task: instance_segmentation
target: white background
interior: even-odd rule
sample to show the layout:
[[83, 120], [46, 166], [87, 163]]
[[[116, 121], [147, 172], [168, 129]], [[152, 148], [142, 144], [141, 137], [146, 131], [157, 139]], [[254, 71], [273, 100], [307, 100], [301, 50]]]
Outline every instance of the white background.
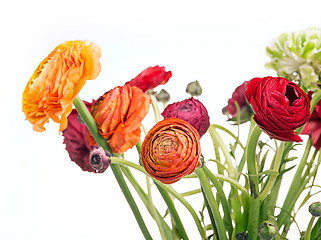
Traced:
[[[203, 95], [199, 98], [208, 109], [212, 123], [228, 126], [225, 121], [226, 117], [221, 114], [221, 110], [226, 104], [236, 86], [254, 77], [275, 76], [274, 71], [265, 69], [264, 64], [269, 60], [265, 52], [266, 46], [281, 33], [287, 31], [298, 31], [310, 26], [321, 27], [320, 1], [174, 1], [98, 1], [94, 0], [88, 1], [0, 1], [0, 27], [1, 31], [0, 46], [0, 67], [1, 71], [0, 108], [0, 240], [54, 240], [58, 239], [79, 240], [126, 239], [144, 239], [111, 171], [99, 175], [82, 172], [79, 167], [70, 161], [58, 129], [58, 124], [51, 122], [45, 126], [47, 131], [40, 133], [32, 131], [32, 125], [26, 121], [21, 109], [22, 93], [29, 79], [38, 65], [56, 46], [65, 41], [78, 39], [93, 41], [101, 47], [101, 72], [96, 80], [87, 82], [80, 94], [81, 99], [89, 100], [95, 98], [112, 88], [125, 83], [149, 66], [161, 65], [172, 71], [173, 76], [165, 87], [172, 97], [172, 102], [189, 98], [185, 91], [186, 84], [197, 79], [203, 87]], [[190, 215], [177, 203], [192, 239], [200, 239]], [[202, 140], [202, 147], [206, 158], [214, 158], [208, 132]], [[142, 206], [140, 200], [137, 200], [153, 236], [159, 240], [156, 226]], [[305, 230], [310, 216], [306, 214], [298, 220], [302, 229]], [[294, 225], [288, 239], [299, 239], [298, 233]], [[160, 206], [165, 207], [156, 194], [154, 199]], [[195, 210], [200, 210], [202, 203], [195, 201]], [[151, 121], [144, 121], [147, 128], [152, 126]], [[138, 173], [139, 180], [143, 182], [145, 177]], [[133, 154], [132, 161], [137, 162], [137, 157]], [[186, 188], [178, 183], [177, 187]], [[301, 212], [307, 212], [306, 206]]]

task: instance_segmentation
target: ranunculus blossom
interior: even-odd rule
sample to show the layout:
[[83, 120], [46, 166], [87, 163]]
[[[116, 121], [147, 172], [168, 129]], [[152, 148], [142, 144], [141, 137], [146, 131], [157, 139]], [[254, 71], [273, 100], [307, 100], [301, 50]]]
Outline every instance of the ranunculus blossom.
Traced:
[[156, 124], [147, 134], [143, 142], [141, 150], [141, 160], [144, 167], [148, 174], [158, 180], [166, 184], [177, 182], [179, 180], [183, 177], [193, 172], [198, 165], [201, 152], [200, 141], [199, 143], [200, 138], [199, 134], [194, 127], [193, 127], [186, 121], [173, 117], [164, 119]]
[[293, 131], [296, 129], [304, 125], [310, 118], [310, 101], [306, 93], [296, 84], [284, 78], [278, 77], [265, 77], [263, 78], [253, 78], [246, 86], [246, 97], [254, 112], [254, 120], [261, 129], [272, 138], [284, 141], [292, 141], [299, 142], [303, 140]]
[[159, 67], [158, 65], [153, 67], [149, 67], [142, 72], [137, 76], [128, 82], [127, 83], [131, 86], [135, 86], [139, 88], [144, 92], [145, 92], [150, 89], [152, 89], [158, 86], [158, 85], [162, 85], [168, 82], [172, 75], [172, 71], [165, 71], [165, 67]]
[[[98, 99], [92, 107], [91, 114], [96, 122], [101, 135], [106, 139], [113, 152], [122, 154], [130, 148], [137, 144], [140, 138], [140, 132], [141, 122], [148, 112], [150, 103], [151, 101], [148, 95], [144, 93], [138, 88], [125, 84], [125, 86], [119, 86], [107, 92]], [[91, 134], [88, 134], [88, 139], [91, 145], [97, 145]]]
[[239, 105], [240, 109], [240, 122], [243, 123], [249, 120], [250, 120], [251, 115], [252, 111], [251, 107], [247, 103], [245, 95], [246, 85], [249, 81], [244, 81], [241, 85], [237, 87], [233, 93], [231, 98], [228, 101], [228, 105], [223, 109], [223, 113], [225, 113], [225, 111], [231, 116], [230, 121], [236, 121], [237, 117], [237, 110], [235, 102]]
[[[311, 117], [310, 119], [303, 129], [301, 133], [302, 134], [307, 135], [311, 135], [313, 145], [317, 150], [320, 149], [321, 145], [321, 101], [319, 101], [315, 107], [311, 115]], [[311, 96], [313, 92], [309, 92], [309, 96]]]
[[[91, 167], [89, 160], [89, 155], [92, 149], [87, 139], [87, 128], [85, 124], [81, 122], [80, 116], [74, 108], [70, 114], [69, 113], [68, 120], [68, 125], [66, 129], [62, 133], [66, 147], [66, 149], [69, 155], [71, 160], [77, 164], [83, 171], [96, 172], [96, 170]], [[91, 106], [94, 104], [84, 101], [85, 104], [90, 112]]]
[[28, 121], [33, 124], [34, 131], [45, 131], [44, 125], [50, 118], [55, 122], [60, 123], [60, 131], [63, 131], [67, 126], [67, 118], [72, 110], [72, 104], [74, 99], [84, 85], [87, 80], [91, 80], [96, 78], [100, 72], [101, 67], [99, 61], [101, 55], [100, 48], [94, 43], [89, 44], [85, 41], [67, 41], [54, 49], [40, 64], [30, 79], [23, 93], [22, 109], [25, 114]]
[[207, 111], [204, 105], [198, 100], [193, 98], [188, 98], [190, 99], [182, 100], [184, 101], [174, 103], [167, 106], [161, 115], [165, 118], [175, 117], [184, 120], [188, 122], [199, 132], [200, 136], [204, 135], [208, 129], [210, 125], [209, 116]]

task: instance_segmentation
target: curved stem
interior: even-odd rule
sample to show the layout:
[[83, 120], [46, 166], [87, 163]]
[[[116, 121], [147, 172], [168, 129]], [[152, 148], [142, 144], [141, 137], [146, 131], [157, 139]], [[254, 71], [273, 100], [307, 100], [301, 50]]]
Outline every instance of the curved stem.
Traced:
[[237, 172], [232, 162], [230, 153], [229, 152], [221, 138], [216, 131], [214, 127], [210, 126], [209, 130], [208, 130], [212, 139], [213, 143], [216, 144], [222, 149], [224, 157], [225, 157], [226, 164], [228, 165], [228, 172], [230, 177], [234, 179], [237, 179]]
[[[178, 193], [169, 185], [164, 184], [158, 180], [154, 179], [154, 182], [171, 194], [181, 202], [191, 214], [196, 224], [202, 239], [206, 238], [205, 232], [197, 215], [195, 211], [191, 205], [185, 200], [183, 196], [182, 196]], [[143, 167], [136, 164], [132, 162], [119, 158], [115, 157], [111, 157], [111, 161], [112, 165], [115, 164], [121, 164], [126, 165], [135, 169], [149, 176], [148, 174]]]
[[302, 158], [294, 176], [291, 184], [285, 199], [280, 213], [277, 218], [277, 222], [279, 227], [281, 227], [285, 222], [288, 217], [289, 216], [285, 213], [287, 212], [291, 212], [298, 197], [299, 197], [300, 193], [298, 190], [301, 188], [302, 180], [301, 176], [304, 169], [306, 165], [309, 154], [312, 146], [312, 141], [310, 136], [306, 144], [306, 147], [303, 154]]
[[155, 121], [157, 122], [161, 121], [161, 116], [160, 111], [158, 106], [158, 102], [155, 95], [152, 93], [150, 94], [148, 94], [152, 101], [152, 106], [154, 111], [155, 117]]
[[[144, 236], [146, 240], [153, 240], [146, 226], [134, 199], [131, 194], [129, 189], [120, 169], [118, 165], [112, 165], [111, 168], [118, 183], [129, 205]], [[87, 108], [78, 95], [73, 102], [76, 109], [79, 114], [82, 118], [97, 143], [106, 150], [110, 152], [111, 156], [113, 154], [108, 144], [104, 138], [100, 134], [95, 121], [91, 115]]]
[[236, 136], [230, 131], [224, 127], [216, 124], [211, 124], [212, 127], [213, 125], [213, 127], [221, 130], [225, 132], [230, 135], [233, 139], [237, 141], [237, 142], [244, 151], [245, 149], [245, 148], [241, 142], [239, 140], [237, 136]]
[[136, 180], [129, 169], [129, 168], [124, 165], [119, 166], [123, 172], [132, 185], [135, 189], [141, 199], [152, 217], [156, 222], [158, 226], [160, 223], [165, 232], [166, 236], [166, 240], [171, 238], [171, 231], [168, 225], [164, 220], [163, 218], [157, 210], [155, 206], [149, 200], [147, 195]]
[[261, 129], [256, 126], [253, 130], [249, 139], [246, 149], [247, 163], [249, 178], [251, 193], [251, 200], [250, 198], [251, 204], [248, 222], [248, 230], [250, 238], [251, 239], [257, 239], [257, 232], [259, 221], [260, 206], [259, 189], [258, 185], [259, 185], [256, 167], [255, 154], [255, 152], [258, 140], [261, 133]]
[[274, 184], [278, 174], [278, 172], [280, 165], [284, 148], [285, 144], [286, 143], [282, 142], [281, 143], [277, 151], [275, 160], [274, 164], [273, 169], [271, 169], [273, 172], [270, 177], [264, 189], [261, 193], [260, 196], [260, 200], [263, 201], [268, 195]]
[[310, 240], [311, 233], [313, 225], [313, 223], [315, 219], [315, 218], [316, 217], [312, 216], [309, 222], [307, 229], [305, 233], [305, 238], [303, 239], [308, 240]]
[[213, 215], [215, 221], [215, 225], [217, 229], [218, 235], [221, 240], [227, 239], [226, 234], [226, 230], [224, 224], [224, 223], [220, 214], [218, 206], [211, 189], [210, 185], [202, 168], [199, 168], [194, 171], [197, 175], [201, 183], [202, 188], [203, 188], [206, 198], [210, 207], [211, 212]]

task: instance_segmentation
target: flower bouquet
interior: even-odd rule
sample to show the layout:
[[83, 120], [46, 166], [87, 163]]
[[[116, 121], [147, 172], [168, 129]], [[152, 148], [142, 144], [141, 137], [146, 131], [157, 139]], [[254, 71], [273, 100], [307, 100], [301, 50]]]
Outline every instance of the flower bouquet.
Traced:
[[[185, 89], [192, 97], [170, 104], [170, 94], [164, 89], [156, 93], [155, 88], [168, 82], [173, 73], [160, 66], [149, 67], [122, 86], [117, 86], [91, 101], [83, 101], [77, 96], [87, 80], [94, 80], [100, 72], [100, 46], [84, 41], [68, 41], [58, 46], [41, 62], [29, 81], [23, 93], [22, 109], [35, 131], [45, 131], [45, 125], [50, 119], [59, 124], [70, 159], [84, 171], [109, 174], [113, 173], [135, 217], [145, 239], [189, 239], [188, 230], [177, 207], [177, 201], [185, 208], [195, 224], [200, 239], [286, 239], [291, 226], [297, 227], [301, 235], [296, 239], [321, 239], [321, 208], [319, 200], [309, 206], [310, 217], [308, 225], [304, 229], [297, 223], [296, 214], [309, 200], [317, 195], [320, 187], [315, 181], [321, 159], [321, 100], [321, 29], [310, 28], [301, 32], [280, 34], [266, 50], [271, 60], [265, 66], [277, 71], [277, 77], [268, 76], [249, 79], [236, 88], [223, 111], [227, 115], [232, 130], [210, 122], [210, 114], [199, 99], [203, 89], [197, 81], [189, 83]], [[151, 236], [136, 201], [142, 201], [159, 230], [159, 236]], [[175, 182], [183, 182], [188, 186], [191, 181], [197, 181], [198, 188], [183, 192], [177, 191]], [[153, 112], [156, 121], [149, 130], [141, 123], [148, 112]], [[202, 208], [196, 209], [189, 203], [189, 197], [199, 195]], [[201, 145], [201, 139], [204, 134], [210, 134], [212, 145]], [[157, 191], [167, 209], [162, 209], [152, 196]], [[127, 151], [136, 146], [137, 157], [127, 160]], [[214, 148], [214, 156], [203, 156], [202, 148]], [[280, 199], [281, 184], [287, 185], [285, 197]], [[248, 132], [246, 139], [242, 139], [240, 128]], [[137, 181], [137, 174], [146, 176], [144, 181]], [[134, 199], [133, 191], [138, 197]]]

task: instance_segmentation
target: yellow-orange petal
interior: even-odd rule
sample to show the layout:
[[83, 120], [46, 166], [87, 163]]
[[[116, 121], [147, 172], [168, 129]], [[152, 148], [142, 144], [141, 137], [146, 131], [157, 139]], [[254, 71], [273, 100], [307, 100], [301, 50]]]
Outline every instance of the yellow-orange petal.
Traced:
[[67, 118], [72, 109], [72, 103], [74, 99], [84, 85], [87, 80], [95, 79], [99, 74], [101, 67], [99, 61], [101, 55], [99, 46], [93, 43], [88, 43], [85, 41], [67, 41], [54, 49], [39, 65], [30, 79], [23, 93], [22, 109], [25, 114], [28, 121], [33, 124], [34, 131], [45, 131], [44, 123], [49, 122], [49, 118], [60, 124], [60, 131], [63, 131], [67, 126]]

